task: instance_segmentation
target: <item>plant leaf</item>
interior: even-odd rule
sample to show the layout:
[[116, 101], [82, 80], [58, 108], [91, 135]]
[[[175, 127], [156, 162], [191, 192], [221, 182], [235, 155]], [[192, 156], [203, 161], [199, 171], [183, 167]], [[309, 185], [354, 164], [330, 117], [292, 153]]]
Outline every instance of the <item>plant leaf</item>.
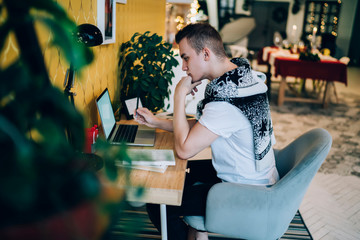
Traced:
[[35, 18], [44, 24], [52, 31], [53, 35], [52, 44], [59, 47], [59, 48], [63, 53], [67, 61], [72, 64], [76, 70], [79, 70], [93, 61], [94, 56], [91, 50], [83, 44], [78, 43], [73, 37], [72, 32], [74, 29], [72, 24], [68, 25], [64, 24], [60, 25], [58, 21], [52, 19], [39, 16]]
[[0, 36], [3, 36], [0, 39], [0, 51], [1, 53], [4, 46], [4, 44], [7, 38], [5, 37], [9, 35], [10, 31], [10, 29], [11, 29], [9, 24], [8, 21], [5, 21], [0, 27]]

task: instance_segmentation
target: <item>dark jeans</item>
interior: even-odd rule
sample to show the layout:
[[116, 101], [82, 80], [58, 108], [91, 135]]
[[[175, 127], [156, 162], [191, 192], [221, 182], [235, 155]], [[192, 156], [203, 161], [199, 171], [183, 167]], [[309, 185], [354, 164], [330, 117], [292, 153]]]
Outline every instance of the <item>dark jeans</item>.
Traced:
[[[188, 227], [186, 223], [182, 220], [182, 216], [205, 216], [206, 200], [209, 189], [215, 184], [222, 181], [216, 176], [216, 172], [214, 169], [210, 160], [201, 160], [197, 161], [188, 161], [188, 168], [190, 168], [190, 173], [187, 173], [181, 206], [166, 206], [167, 216], [168, 240], [175, 240], [180, 239], [182, 240], [187, 239]], [[160, 213], [160, 206], [157, 204], [147, 204], [147, 211], [150, 219], [156, 228], [161, 232]]]

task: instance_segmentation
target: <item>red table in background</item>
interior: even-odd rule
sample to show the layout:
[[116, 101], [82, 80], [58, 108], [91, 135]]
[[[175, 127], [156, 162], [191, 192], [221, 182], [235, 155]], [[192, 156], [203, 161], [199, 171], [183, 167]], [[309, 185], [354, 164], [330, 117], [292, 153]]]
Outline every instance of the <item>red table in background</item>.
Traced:
[[280, 84], [278, 100], [278, 105], [282, 105], [284, 101], [320, 102], [317, 100], [307, 98], [289, 97], [285, 97], [286, 77], [289, 76], [301, 78], [305, 79], [310, 78], [314, 80], [322, 80], [326, 82], [323, 99], [321, 103], [326, 107], [329, 87], [334, 87], [334, 81], [340, 82], [347, 85], [347, 65], [337, 60], [322, 60], [318, 62], [307, 61], [291, 58], [284, 57], [276, 57], [274, 62], [275, 72], [275, 76], [281, 75], [282, 79]]
[[[271, 88], [271, 76], [272, 68], [275, 75], [283, 77], [280, 83], [278, 104], [282, 105], [284, 101], [294, 101], [311, 102], [322, 103], [326, 108], [329, 92], [329, 88], [334, 88], [335, 91], [334, 81], [340, 82], [347, 85], [347, 65], [332, 57], [328, 56], [324, 56], [318, 52], [321, 61], [317, 62], [299, 60], [299, 54], [292, 54], [290, 50], [287, 50], [273, 46], [271, 47], [265, 47], [260, 50], [257, 57], [258, 64], [266, 64], [268, 68], [267, 76], [268, 94], [270, 100]], [[323, 81], [326, 83], [323, 96], [324, 96], [323, 100], [300, 97], [285, 97], [285, 89], [288, 84], [286, 81], [286, 76], [291, 76], [297, 78], [319, 80]]]
[[274, 64], [275, 66], [275, 76], [280, 75], [284, 77], [289, 76], [304, 78], [318, 79], [328, 81], [337, 81], [343, 83], [347, 86], [347, 66], [339, 61], [335, 61], [323, 60], [319, 62], [303, 61], [296, 59], [291, 59], [284, 57], [277, 57]]

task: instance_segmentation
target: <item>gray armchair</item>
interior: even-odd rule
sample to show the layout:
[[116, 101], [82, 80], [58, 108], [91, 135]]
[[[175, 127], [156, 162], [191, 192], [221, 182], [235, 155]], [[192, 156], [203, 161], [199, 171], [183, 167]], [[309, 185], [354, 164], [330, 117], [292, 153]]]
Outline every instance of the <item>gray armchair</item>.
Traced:
[[310, 183], [328, 154], [332, 143], [332, 137], [326, 130], [318, 128], [310, 131], [299, 137], [287, 146], [281, 150], [275, 150], [276, 163], [280, 176], [280, 180], [271, 187], [257, 186], [229, 183], [219, 183], [213, 186], [210, 190], [207, 198], [206, 217], [194, 216], [185, 216], [184, 219], [189, 225], [196, 229], [220, 234], [231, 237], [246, 239], [278, 239], [285, 233], [289, 225], [300, 205]]

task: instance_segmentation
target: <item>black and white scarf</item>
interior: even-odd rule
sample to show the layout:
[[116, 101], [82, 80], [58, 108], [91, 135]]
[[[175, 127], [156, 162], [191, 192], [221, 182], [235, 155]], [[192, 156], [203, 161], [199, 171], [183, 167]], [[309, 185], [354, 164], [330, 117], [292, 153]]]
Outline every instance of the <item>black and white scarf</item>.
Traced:
[[213, 80], [206, 86], [204, 99], [197, 104], [197, 119], [199, 119], [202, 114], [202, 110], [207, 103], [215, 101], [225, 101], [230, 103], [240, 109], [243, 114], [247, 117], [251, 124], [253, 132], [254, 149], [255, 155], [256, 170], [259, 171], [269, 166], [267, 161], [261, 161], [271, 148], [271, 137], [273, 129], [271, 119], [269, 102], [266, 94], [267, 88], [265, 84], [263, 83], [265, 75], [260, 73], [256, 73], [252, 71], [248, 60], [243, 58], [237, 58], [230, 60], [238, 66], [238, 67]]

